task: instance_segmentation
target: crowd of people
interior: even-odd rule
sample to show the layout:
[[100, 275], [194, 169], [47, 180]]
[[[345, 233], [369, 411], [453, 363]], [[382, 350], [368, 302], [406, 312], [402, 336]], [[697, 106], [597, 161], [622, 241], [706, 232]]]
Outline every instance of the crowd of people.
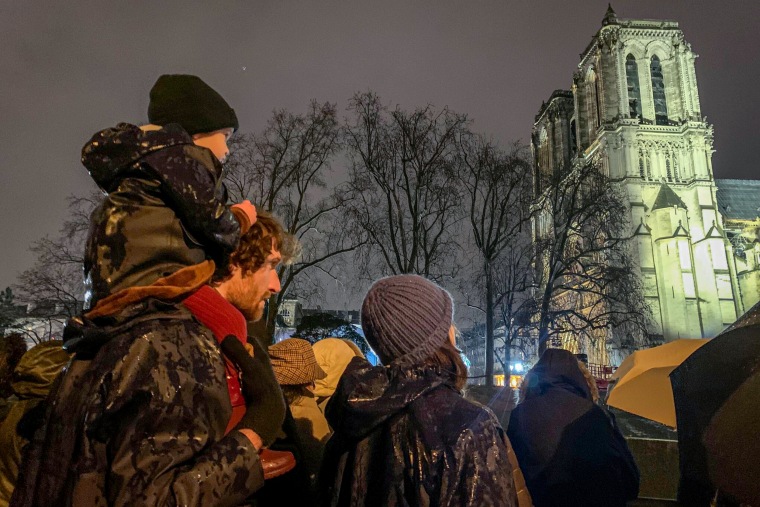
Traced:
[[263, 318], [267, 300], [281, 290], [277, 268], [298, 256], [298, 245], [276, 218], [246, 202], [230, 207], [222, 180], [229, 136], [239, 127], [235, 112], [217, 92], [194, 75], [161, 75], [150, 93], [149, 125], [121, 124], [97, 133], [83, 148], [83, 162], [106, 197], [92, 215], [84, 268], [88, 290], [87, 311], [67, 322], [63, 341], [32, 348], [17, 366], [16, 402], [0, 427], [0, 506], [141, 505], [520, 506], [623, 506], [638, 495], [639, 471], [612, 417], [597, 404], [595, 385], [576, 358], [565, 350], [548, 350], [529, 373], [506, 432], [490, 410], [462, 396], [468, 371], [457, 348], [452, 297], [443, 287], [417, 275], [397, 275], [375, 281], [363, 301], [361, 313], [364, 336], [383, 364], [372, 366], [353, 342], [331, 337], [313, 345], [296, 337], [267, 346], [248, 332], [247, 323]]

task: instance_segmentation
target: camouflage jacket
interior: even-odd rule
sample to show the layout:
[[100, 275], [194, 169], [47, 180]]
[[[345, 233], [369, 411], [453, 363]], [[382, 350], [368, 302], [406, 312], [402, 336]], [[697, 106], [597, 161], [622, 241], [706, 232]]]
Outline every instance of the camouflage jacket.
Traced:
[[79, 325], [70, 323], [66, 332], [66, 347], [77, 354], [52, 395], [45, 422], [28, 447], [11, 505], [18, 506], [134, 506], [229, 506], [238, 505], [263, 485], [263, 474], [257, 453], [248, 439], [237, 430], [224, 435], [231, 412], [224, 362], [212, 333], [197, 323], [185, 307], [148, 298], [113, 315]]
[[82, 161], [93, 179], [106, 194], [104, 202], [93, 211], [85, 256], [85, 272], [90, 308], [100, 299], [127, 287], [147, 285], [186, 266], [197, 264], [208, 258], [213, 259], [218, 267], [226, 265], [229, 254], [236, 248], [240, 235], [240, 225], [226, 205], [227, 192], [222, 182], [222, 167], [210, 150], [195, 145], [191, 137], [179, 125], [171, 124], [157, 131], [144, 131], [133, 125], [122, 123], [115, 127], [97, 132], [82, 150]]

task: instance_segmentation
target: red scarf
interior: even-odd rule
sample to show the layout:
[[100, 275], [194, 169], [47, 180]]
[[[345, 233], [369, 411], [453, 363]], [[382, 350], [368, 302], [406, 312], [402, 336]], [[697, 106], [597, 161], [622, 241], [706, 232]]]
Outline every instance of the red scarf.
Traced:
[[[183, 303], [201, 324], [211, 330], [218, 342], [230, 335], [234, 335], [245, 345], [247, 341], [247, 324], [244, 316], [212, 287], [205, 285], [184, 300]], [[226, 432], [230, 431], [240, 420], [245, 412], [245, 400], [242, 396], [237, 369], [230, 361], [226, 360], [226, 374], [229, 397], [232, 408], [232, 414]]]

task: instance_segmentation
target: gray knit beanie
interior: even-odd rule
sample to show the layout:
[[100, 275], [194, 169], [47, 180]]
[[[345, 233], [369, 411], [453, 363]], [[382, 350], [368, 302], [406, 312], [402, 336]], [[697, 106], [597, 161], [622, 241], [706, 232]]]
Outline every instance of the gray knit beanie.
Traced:
[[425, 278], [415, 275], [399, 275], [381, 279], [372, 286], [365, 297], [362, 307], [362, 326], [366, 339], [385, 365], [409, 366], [420, 363], [435, 353], [447, 340], [453, 316], [453, 303], [451, 297], [447, 291]]

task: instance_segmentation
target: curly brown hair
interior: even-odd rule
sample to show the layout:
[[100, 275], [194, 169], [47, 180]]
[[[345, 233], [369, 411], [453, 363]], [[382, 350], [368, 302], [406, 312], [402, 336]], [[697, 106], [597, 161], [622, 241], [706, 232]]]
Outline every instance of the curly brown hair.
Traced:
[[238, 247], [231, 255], [226, 269], [219, 270], [214, 276], [214, 282], [218, 283], [226, 280], [232, 275], [232, 271], [235, 266], [240, 267], [243, 275], [257, 270], [263, 265], [268, 255], [275, 249], [279, 251], [282, 257], [282, 263], [287, 265], [295, 260], [300, 252], [300, 247], [294, 236], [285, 231], [280, 221], [268, 212], [258, 209], [256, 221], [241, 238]]

